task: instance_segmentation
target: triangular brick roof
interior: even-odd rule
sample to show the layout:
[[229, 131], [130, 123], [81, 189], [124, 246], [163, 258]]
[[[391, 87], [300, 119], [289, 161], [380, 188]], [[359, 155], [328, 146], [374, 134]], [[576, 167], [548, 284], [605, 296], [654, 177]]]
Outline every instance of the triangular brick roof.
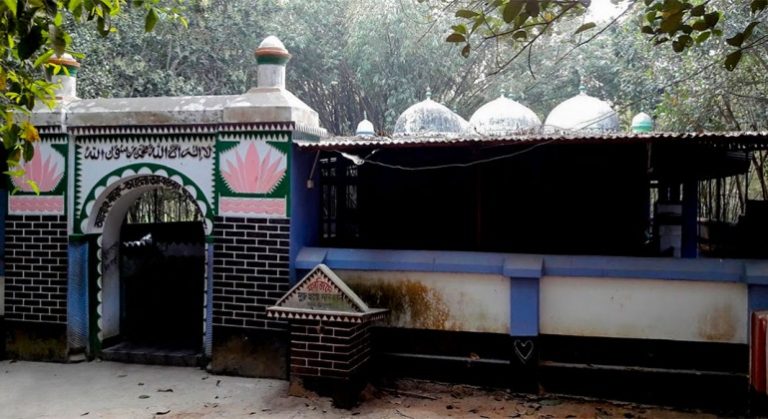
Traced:
[[273, 307], [268, 308], [268, 316], [291, 319], [316, 319], [343, 321], [359, 321], [364, 317], [374, 316], [380, 318], [386, 310], [376, 309], [371, 309], [326, 265], [319, 264], [286, 293]]

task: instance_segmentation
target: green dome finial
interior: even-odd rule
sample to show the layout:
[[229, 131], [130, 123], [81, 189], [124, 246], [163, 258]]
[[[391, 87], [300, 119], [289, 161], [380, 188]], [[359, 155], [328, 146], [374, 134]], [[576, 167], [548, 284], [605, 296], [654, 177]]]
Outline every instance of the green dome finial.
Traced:
[[268, 36], [260, 44], [255, 53], [258, 65], [257, 88], [276, 88], [285, 89], [286, 65], [291, 56], [284, 45], [276, 36]]
[[65, 53], [60, 56], [54, 55], [49, 58], [45, 70], [48, 77], [58, 87], [55, 87], [55, 97], [58, 99], [73, 98], [77, 98], [76, 85], [76, 81], [78, 72], [80, 65], [72, 55]]
[[579, 90], [580, 94], [585, 95], [586, 95], [587, 89], [586, 84], [584, 79], [585, 79], [583, 75], [579, 74]]
[[258, 64], [266, 64], [285, 65], [290, 60], [291, 56], [281, 41], [276, 36], [269, 36], [264, 39], [255, 52]]
[[649, 133], [653, 131], [654, 127], [654, 122], [651, 116], [643, 112], [641, 112], [633, 118], [631, 128], [632, 133]]

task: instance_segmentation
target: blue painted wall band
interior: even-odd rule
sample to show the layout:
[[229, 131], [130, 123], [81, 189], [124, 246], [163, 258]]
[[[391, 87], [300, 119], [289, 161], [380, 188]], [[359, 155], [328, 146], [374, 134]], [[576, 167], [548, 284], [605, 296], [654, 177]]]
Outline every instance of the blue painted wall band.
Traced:
[[543, 276], [624, 278], [635, 279], [706, 281], [748, 283], [768, 285], [768, 261], [753, 260], [689, 259], [597, 256], [539, 255], [467, 252], [349, 249], [304, 247], [297, 252], [294, 264], [296, 269], [309, 270], [321, 262], [334, 269], [471, 273], [504, 275], [509, 277], [536, 278]]

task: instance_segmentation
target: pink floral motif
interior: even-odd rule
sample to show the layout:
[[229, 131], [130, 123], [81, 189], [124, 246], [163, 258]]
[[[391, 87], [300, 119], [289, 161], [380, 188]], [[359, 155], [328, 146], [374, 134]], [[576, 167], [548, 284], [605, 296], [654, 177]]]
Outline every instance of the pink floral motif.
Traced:
[[37, 142], [34, 146], [34, 155], [31, 161], [22, 163], [22, 167], [24, 171], [23, 175], [12, 179], [15, 186], [22, 191], [29, 192], [34, 192], [33, 187], [26, 181], [31, 180], [38, 186], [40, 192], [49, 192], [54, 190], [61, 180], [64, 174], [64, 157], [50, 145]]
[[[287, 159], [285, 155], [271, 146], [263, 142], [250, 141], [242, 144], [224, 155], [222, 159], [223, 166], [222, 173], [226, 183], [232, 191], [239, 193], [258, 193], [263, 194], [272, 192], [285, 175], [287, 164]], [[240, 153], [245, 147], [245, 157]]]
[[64, 214], [64, 196], [26, 196], [16, 195], [9, 198], [9, 212], [16, 214], [22, 214], [26, 213], [31, 214]]
[[234, 198], [220, 197], [219, 210], [222, 215], [231, 215], [235, 216], [252, 215], [262, 215], [285, 216], [287, 212], [286, 209], [286, 200], [283, 198]]

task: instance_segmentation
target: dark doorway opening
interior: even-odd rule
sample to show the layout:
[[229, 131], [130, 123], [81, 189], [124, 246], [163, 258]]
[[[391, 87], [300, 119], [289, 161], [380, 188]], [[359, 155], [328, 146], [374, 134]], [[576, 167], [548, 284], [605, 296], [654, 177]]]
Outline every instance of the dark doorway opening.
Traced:
[[206, 255], [204, 222], [197, 206], [180, 191], [166, 190], [152, 190], [140, 196], [127, 213], [120, 230], [119, 248], [120, 298], [120, 333], [102, 351], [103, 358], [116, 361], [187, 366], [201, 365], [204, 343]]
[[205, 255], [204, 250], [204, 233], [202, 224], [195, 222], [179, 222], [159, 224], [124, 224], [121, 233], [121, 330], [124, 340], [136, 343], [193, 349], [202, 347]]

